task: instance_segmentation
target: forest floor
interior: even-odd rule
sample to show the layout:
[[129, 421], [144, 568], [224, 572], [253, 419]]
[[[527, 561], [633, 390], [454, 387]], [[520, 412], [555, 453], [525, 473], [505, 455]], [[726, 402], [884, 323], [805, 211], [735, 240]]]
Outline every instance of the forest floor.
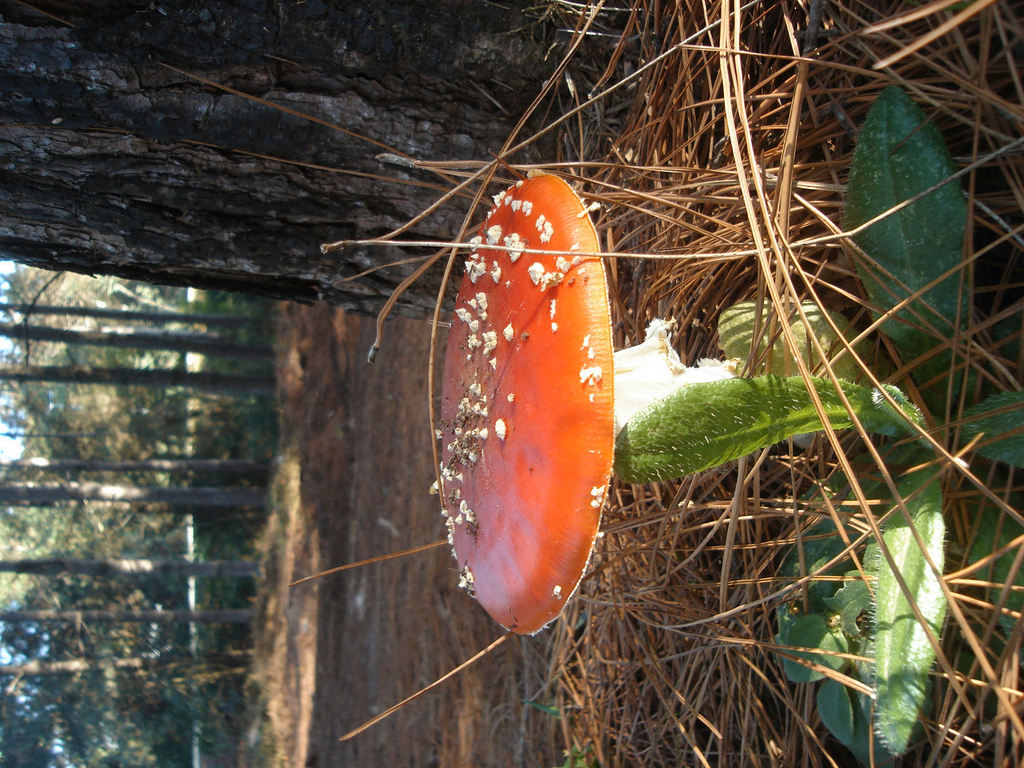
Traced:
[[373, 564], [290, 587], [292, 581], [338, 565], [441, 540], [444, 531], [436, 498], [427, 493], [433, 479], [427, 387], [430, 327], [425, 321], [389, 320], [383, 348], [372, 367], [365, 360], [374, 336], [374, 322], [323, 306], [284, 305], [278, 335], [278, 380], [282, 443], [271, 491], [271, 520], [262, 546], [266, 582], [260, 601], [253, 680], [262, 701], [263, 727], [252, 733], [253, 764], [284, 766], [422, 766], [559, 765], [560, 721], [523, 701], [543, 698], [545, 680], [542, 642], [513, 636], [483, 660], [353, 740], [341, 743], [340, 736], [459, 664], [503, 633], [456, 584], [457, 576], [447, 546]]

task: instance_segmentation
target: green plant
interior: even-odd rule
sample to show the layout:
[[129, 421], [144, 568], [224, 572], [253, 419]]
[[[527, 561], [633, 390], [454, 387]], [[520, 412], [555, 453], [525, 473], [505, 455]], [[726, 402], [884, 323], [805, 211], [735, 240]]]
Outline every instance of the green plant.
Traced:
[[592, 754], [592, 748], [588, 746], [584, 748], [573, 746], [571, 750], [566, 751], [566, 759], [564, 763], [556, 768], [599, 768], [599, 764]]
[[[822, 679], [829, 668], [875, 689], [873, 699], [862, 691], [846, 687], [836, 679], [827, 680], [818, 693], [819, 715], [829, 730], [865, 764], [901, 753], [911, 741], [928, 687], [928, 676], [936, 658], [932, 642], [937, 642], [947, 606], [938, 575], [927, 562], [942, 568], [944, 527], [941, 511], [941, 491], [934, 465], [902, 473], [892, 494], [882, 476], [864, 477], [859, 483], [876, 519], [883, 520], [883, 549], [873, 535], [859, 536], [852, 527], [840, 533], [828, 518], [805, 532], [802, 547], [793, 547], [780, 572], [789, 581], [811, 576], [798, 597], [778, 609], [779, 645], [841, 652], [843, 656], [826, 656], [820, 653], [785, 651], [786, 655], [809, 660], [813, 668], [784, 657], [783, 666], [789, 680], [802, 684]], [[927, 455], [919, 446], [903, 446], [886, 454], [886, 465], [893, 470], [921, 463]], [[854, 568], [853, 552], [859, 555], [860, 570]], [[839, 488], [828, 488], [829, 495], [842, 495]], [[920, 548], [914, 530], [925, 546]], [[925, 623], [918, 620], [915, 605]]]
[[[950, 182], [957, 170], [939, 132], [901, 90], [889, 87], [881, 93], [867, 116], [854, 158], [848, 190], [848, 226], [859, 229], [854, 239], [868, 258], [858, 262], [858, 270], [884, 332], [907, 361], [920, 357], [912, 372], [932, 413], [944, 413], [947, 394], [958, 392], [960, 382], [950, 377], [954, 353], [936, 342], [936, 337], [951, 337], [966, 321], [969, 309], [958, 279], [966, 209], [960, 185]], [[900, 755], [911, 742], [925, 700], [946, 605], [939, 578], [943, 565], [945, 530], [938, 474], [934, 467], [902, 475], [895, 484], [877, 482], [861, 485], [865, 498], [884, 499], [885, 508], [874, 513], [882, 524], [882, 547], [874, 539], [864, 561], [864, 578], [873, 595], [865, 605], [865, 589], [845, 587], [820, 600], [808, 600], [808, 611], [858, 612], [870, 604], [873, 630], [867, 635], [841, 619], [836, 626], [854, 653], [873, 658], [873, 665], [862, 663], [840, 666], [853, 677], [873, 684], [876, 743], [869, 731], [871, 700], [831, 679], [818, 692], [819, 713], [825, 725], [865, 764], [883, 754]], [[931, 454], [917, 444], [888, 455], [890, 466], [928, 463]], [[783, 611], [779, 611], [779, 643], [806, 646]], [[831, 546], [842, 548], [842, 539], [834, 533]]]
[[820, 414], [803, 378], [768, 375], [749, 379], [735, 378], [686, 385], [636, 414], [619, 433], [616, 444], [615, 470], [624, 481], [637, 483], [673, 479], [725, 463], [793, 436], [822, 429], [822, 415], [836, 430], [853, 426], [853, 413], [867, 431], [892, 436], [906, 433], [908, 423], [918, 416], [902, 394], [891, 386], [884, 392], [840, 380], [838, 390], [829, 379], [815, 378], [810, 380], [822, 410]]
[[[888, 497], [895, 505], [882, 532], [885, 548], [879, 547], [869, 567], [876, 575], [874, 610], [874, 639], [876, 727], [885, 745], [897, 754], [905, 750], [910, 741], [928, 690], [928, 676], [937, 656], [935, 652], [946, 610], [946, 599], [940, 584], [943, 565], [944, 522], [942, 514], [942, 493], [934, 466], [903, 474], [897, 486], [897, 498]], [[902, 452], [911, 466], [927, 459], [927, 454], [915, 445]], [[878, 488], [878, 498], [886, 498], [885, 488]]]
[[[939, 132], [901, 90], [889, 87], [881, 93], [869, 113], [857, 147], [848, 188], [848, 223], [866, 257], [857, 267], [884, 332], [905, 362], [918, 360], [909, 368], [932, 420], [940, 423], [965, 381], [956, 373], [954, 347], [944, 342], [966, 326], [970, 309], [959, 279], [966, 213], [962, 190], [953, 180], [957, 171]], [[881, 753], [901, 754], [912, 741], [925, 700], [946, 605], [939, 577], [943, 567], [945, 526], [938, 469], [928, 465], [931, 455], [919, 445], [908, 445], [888, 454], [890, 466], [925, 465], [924, 469], [902, 475], [896, 484], [861, 484], [866, 497], [886, 500], [874, 515], [884, 521], [881, 546], [872, 539], [864, 558], [864, 584], [872, 586], [872, 634], [854, 633], [846, 620], [838, 623], [853, 655], [873, 657], [873, 666], [858, 661], [839, 668], [856, 679], [873, 683], [875, 701], [831, 679], [818, 692], [819, 713], [826, 726], [866, 764]], [[981, 501], [967, 562], [988, 565], [992, 589], [988, 591], [1007, 637], [1013, 629], [1012, 613], [1021, 610], [1020, 594], [1005, 587], [1000, 597], [994, 586], [1021, 583], [1019, 548], [1022, 526]], [[1024, 467], [1024, 397], [1018, 392], [995, 392], [963, 412], [962, 437], [977, 440], [976, 456]], [[808, 610], [855, 612], [865, 606], [863, 594], [845, 587], [818, 601], [808, 587]], [[785, 612], [779, 611], [780, 643], [805, 646]], [[873, 747], [867, 717], [873, 706], [877, 740]], [[842, 540], [834, 531], [830, 546], [842, 548]]]
[[[875, 543], [863, 560], [863, 569], [872, 586], [862, 581], [810, 583], [803, 603], [793, 602], [779, 612], [779, 644], [810, 650], [790, 652], [783, 662], [787, 676], [794, 682], [813, 682], [825, 676], [823, 670], [843, 671], [875, 688], [875, 704], [863, 694], [848, 694], [841, 684], [829, 685], [819, 693], [824, 723], [864, 762], [874, 751], [876, 761], [906, 750], [927, 690], [927, 679], [935, 658], [934, 647], [945, 613], [945, 597], [938, 583], [942, 567], [944, 526], [941, 511], [941, 493], [934, 467], [903, 475], [892, 490], [880, 479], [862, 486], [867, 498], [886, 500], [873, 515], [882, 522], [883, 549]], [[686, 385], [636, 414], [620, 432], [616, 447], [615, 469], [626, 482], [664, 480], [713, 467], [792, 436], [821, 429], [825, 420], [835, 429], [851, 428], [855, 417], [867, 431], [891, 437], [915, 435], [911, 425], [921, 417], [897, 388], [887, 387], [882, 391], [821, 378], [782, 377], [767, 375], [750, 379], [734, 378]], [[835, 532], [817, 531], [803, 551], [811, 574], [828, 567], [854, 580], [858, 574], [843, 555], [845, 540]], [[915, 441], [889, 456], [891, 466], [910, 466], [926, 463], [930, 451]], [[874, 656], [874, 663], [850, 664], [850, 656]], [[872, 710], [881, 742], [871, 739]], [[912, 606], [917, 606], [928, 627], [919, 623]], [[873, 617], [873, 624], [865, 629], [865, 610]], [[913, 531], [920, 533], [926, 549], [919, 547]], [[792, 555], [787, 575], [796, 578]]]
[[956, 178], [956, 166], [938, 129], [900, 88], [888, 87], [879, 94], [863, 124], [852, 163], [847, 190], [846, 224], [866, 257], [855, 263], [883, 333], [890, 338], [906, 364], [912, 363], [913, 375], [928, 406], [936, 413], [944, 413], [948, 384], [958, 391], [960, 382], [949, 377], [955, 354], [943, 341], [956, 337], [969, 317], [967, 294], [961, 282], [960, 270], [967, 209], [962, 189]]
[[[765, 376], [690, 384], [635, 415], [620, 433], [616, 448], [616, 471], [629, 482], [660, 480], [706, 469], [789, 437], [821, 429], [825, 422], [838, 430], [859, 423], [867, 432], [912, 439], [887, 453], [883, 475], [859, 481], [868, 532], [861, 537], [826, 520], [810, 531], [808, 540], [788, 558], [782, 574], [791, 579], [814, 575], [801, 596], [778, 611], [778, 643], [788, 648], [782, 664], [790, 681], [809, 684], [828, 676], [816, 697], [823, 724], [865, 764], [887, 760], [904, 752], [912, 742], [925, 701], [947, 605], [942, 585], [945, 527], [939, 471], [932, 452], [912, 425], [923, 418], [895, 386], [872, 390], [840, 379]], [[865, 256], [857, 265], [881, 328], [909, 368], [929, 414], [946, 413], [948, 395], [959, 392], [962, 382], [953, 378], [954, 347], [938, 340], [955, 338], [970, 313], [958, 274], [967, 208], [958, 184], [952, 183], [956, 169], [939, 132], [900, 90], [884, 89], [867, 117], [850, 174], [848, 221]], [[808, 302], [789, 326], [790, 344], [764, 344], [768, 322], [750, 302], [724, 310], [718, 332], [726, 353], [750, 357], [752, 371], [790, 372], [800, 357], [810, 369], [822, 362], [818, 355], [842, 347], [829, 319], [842, 331], [847, 321]], [[1024, 462], [1021, 433], [1024, 396], [996, 393], [966, 414], [964, 433], [969, 437], [989, 435], [979, 454], [1019, 466]], [[1005, 555], [994, 563], [994, 570], [1005, 571], [1011, 566]], [[861, 683], [861, 688], [846, 688], [839, 674]], [[838, 371], [852, 378], [858, 374], [847, 362]]]
[[[842, 656], [787, 650], [781, 661], [788, 680], [798, 683], [811, 683], [825, 678], [825, 670], [832, 670], [861, 681], [870, 681], [872, 676], [871, 662], [859, 660], [871, 654], [871, 619], [872, 597], [868, 583], [854, 566], [852, 551], [847, 549], [846, 542], [859, 539], [854, 529], [845, 529], [841, 536], [832, 520], [825, 518], [804, 532], [802, 549], [793, 547], [783, 564], [780, 575], [791, 581], [812, 575], [797, 597], [779, 607], [777, 617], [779, 631], [775, 641], [786, 648], [802, 647], [843, 652]], [[862, 691], [851, 689], [835, 678], [827, 678], [815, 694], [819, 716], [826, 726], [862, 763], [883, 765], [893, 757], [872, 735], [872, 698]], [[874, 560], [865, 554], [866, 546], [856, 548], [861, 563]], [[806, 659], [807, 665], [795, 659]]]
[[[830, 358], [832, 369], [838, 378], [856, 381], [860, 376], [861, 372], [855, 360], [848, 354], [833, 359], [832, 354], [841, 351], [840, 335], [834, 331], [830, 322], [835, 324], [843, 336], [853, 336], [848, 331], [849, 322], [840, 313], [826, 310], [813, 301], [807, 300], [800, 303], [800, 314], [795, 316], [789, 325], [796, 347], [789, 347], [777, 328], [772, 328], [768, 306], [760, 306], [754, 301], [740, 302], [722, 311], [718, 322], [720, 343], [727, 358], [753, 360], [755, 365], [751, 373], [758, 374], [793, 375], [797, 373], [796, 357], [797, 352], [812, 372], [822, 361], [810, 339], [814, 338]], [[857, 353], [864, 358], [867, 345], [863, 342], [855, 346]], [[774, 336], [775, 340], [769, 351], [768, 339]], [[759, 330], [759, 342], [755, 347], [754, 339]]]

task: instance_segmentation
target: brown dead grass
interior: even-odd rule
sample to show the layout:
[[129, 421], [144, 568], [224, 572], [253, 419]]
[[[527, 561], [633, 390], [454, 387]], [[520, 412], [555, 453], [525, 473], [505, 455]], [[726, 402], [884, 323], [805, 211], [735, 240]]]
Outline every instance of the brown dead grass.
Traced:
[[[602, 66], [584, 58], [568, 67], [579, 92], [597, 94], [565, 125], [567, 154], [590, 196], [605, 203], [598, 226], [612, 252], [619, 342], [636, 341], [652, 317], [675, 317], [684, 361], [719, 355], [715, 327], [721, 309], [751, 298], [771, 307], [770, 335], [801, 299], [842, 312], [862, 329], [870, 322], [865, 296], [852, 267], [863, 255], [841, 237], [844, 185], [859, 125], [880, 89], [897, 83], [925, 108], [963, 166], [995, 153], [965, 178], [974, 240], [964, 259], [965, 283], [984, 279], [1000, 286], [954, 346], [961, 360], [992, 379], [984, 361], [998, 360], [997, 386], [1016, 391], [1024, 379], [1022, 363], [988, 346], [990, 318], [1024, 316], [1021, 297], [1024, 161], [1018, 144], [1024, 112], [1019, 52], [1024, 36], [1018, 3], [976, 3], [971, 18], [954, 19], [953, 12], [901, 3], [687, 3], [588, 15], [566, 4], [552, 3], [565, 25], [618, 40]], [[592, 571], [573, 610], [585, 627], [570, 634], [572, 615], [550, 637], [558, 696], [567, 711], [576, 711], [574, 741], [591, 746], [601, 765], [820, 766], [851, 763], [820, 722], [814, 700], [815, 686], [789, 684], [771, 647], [786, 582], [776, 576], [782, 558], [808, 522], [827, 512], [826, 499], [806, 495], [837, 469], [839, 456], [861, 453], [857, 438], [832, 443], [820, 438], [806, 451], [783, 445], [677, 483], [613, 488], [616, 502], [606, 517]], [[1024, 757], [1024, 730], [1020, 726], [1019, 636], [1008, 648], [987, 644], [995, 614], [950, 583], [953, 597], [980, 610], [952, 611], [925, 723], [926, 737], [902, 760], [905, 765], [1018, 765]], [[989, 490], [1004, 500], [1020, 481], [995, 472], [979, 483], [947, 458], [947, 500], [963, 493], [976, 500]], [[948, 504], [950, 562], [959, 563], [978, 532], [961, 504]], [[928, 419], [939, 446], [953, 452], [962, 442], [941, 424], [956, 420], [969, 398]], [[873, 31], [870, 25], [913, 9], [919, 16]], [[893, 379], [918, 399], [906, 367]], [[879, 71], [872, 66], [899, 51], [906, 54]], [[969, 686], [956, 670], [971, 669]], [[986, 649], [980, 664], [971, 647]]]

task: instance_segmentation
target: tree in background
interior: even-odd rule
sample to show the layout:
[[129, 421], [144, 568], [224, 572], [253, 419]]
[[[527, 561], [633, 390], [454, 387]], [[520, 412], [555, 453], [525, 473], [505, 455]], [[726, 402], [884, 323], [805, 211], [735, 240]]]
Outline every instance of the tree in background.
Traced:
[[[38, 0], [0, 9], [0, 109], [8, 118], [0, 129], [0, 186], [6, 194], [1, 256], [42, 267], [307, 300], [320, 299], [371, 314], [417, 265], [404, 260], [426, 253], [362, 247], [321, 255], [322, 241], [380, 236], [407, 222], [452, 187], [456, 179], [427, 170], [381, 163], [375, 155], [389, 149], [406, 158], [479, 160], [501, 152], [507, 136], [559, 56], [547, 57], [570, 38], [538, 22], [545, 8], [461, 0], [372, 3], [141, 3], [131, 0], [80, 5]], [[272, 408], [240, 410], [239, 399], [191, 392], [40, 381], [0, 390], [20, 395], [5, 406], [13, 428], [24, 434], [27, 454], [106, 461], [193, 455], [258, 457], [272, 426]], [[173, 516], [160, 507], [73, 502], [51, 510], [21, 509], [3, 519], [39, 552], [82, 557], [130, 557], [180, 553], [183, 538]], [[178, 712], [160, 697], [171, 689], [125, 683], [103, 671], [102, 685], [55, 688], [19, 681], [18, 720], [3, 720], [6, 758], [16, 731], [28, 754], [39, 746], [28, 734], [46, 734], [52, 761], [54, 732], [85, 763], [98, 766], [116, 760], [100, 736], [123, 723], [115, 717], [90, 729], [61, 719], [63, 711], [85, 711], [98, 701], [134, 704], [140, 712]], [[83, 650], [138, 655], [177, 641], [158, 626], [143, 638], [136, 627], [17, 626], [10, 630], [23, 659], [67, 648], [66, 659]], [[16, 362], [38, 366], [170, 369], [181, 361], [173, 353], [64, 345], [24, 336]], [[27, 605], [153, 603], [165, 584], [145, 584], [128, 593], [122, 582], [82, 583], [83, 576], [23, 579]], [[126, 763], [145, 766], [174, 752], [173, 729], [151, 726], [147, 741], [136, 731], [118, 736]], [[108, 282], [107, 308], [180, 310], [180, 294]], [[459, 232], [470, 199], [461, 197], [407, 231], [407, 238], [450, 239]], [[247, 520], [198, 514], [198, 535], [209, 553], [227, 554]], [[405, 293], [399, 309], [421, 315], [434, 308], [440, 269]], [[58, 292], [27, 285], [9, 304], [59, 305]], [[166, 476], [138, 470], [123, 475], [136, 486], [170, 482]], [[22, 482], [71, 479], [39, 468], [20, 468]], [[553, 133], [532, 143], [530, 151], [554, 156]], [[240, 366], [211, 360], [206, 373], [237, 373]], [[225, 602], [221, 581], [205, 588], [210, 603]], [[535, 158], [520, 151], [511, 161], [528, 162]], [[67, 314], [63, 330], [79, 330]], [[170, 734], [163, 748], [154, 734]], [[550, 116], [537, 114], [536, 128]], [[102, 480], [86, 473], [78, 481]]]
[[[23, 434], [23, 458], [0, 465], [0, 560], [8, 561], [0, 576], [0, 646], [5, 654], [0, 679], [8, 692], [0, 717], [4, 765], [188, 765], [192, 722], [202, 720], [205, 753], [238, 743], [243, 696], [237, 656], [230, 665], [224, 659], [249, 649], [248, 625], [222, 623], [246, 617], [251, 596], [255, 536], [263, 520], [258, 502], [274, 442], [273, 401], [267, 396], [126, 385], [88, 384], [42, 380], [0, 383], [6, 428]], [[198, 293], [188, 302], [185, 290], [20, 268], [6, 277], [6, 312], [0, 323], [11, 329], [1, 364], [16, 369], [26, 366], [266, 377], [272, 371], [266, 354], [222, 357], [197, 353], [178, 344], [154, 345], [154, 330], [172, 331], [174, 341], [190, 337], [253, 350], [268, 348], [270, 313], [264, 301]], [[196, 578], [198, 615], [188, 613], [186, 547], [185, 512], [195, 519], [196, 560], [237, 561], [229, 577]], [[123, 339], [139, 333], [146, 343], [137, 346], [81, 343], [102, 332]], [[198, 317], [245, 318], [245, 323], [192, 322], [182, 310], [195, 310]], [[107, 316], [78, 312], [77, 307], [100, 308]], [[237, 502], [232, 506], [210, 506], [220, 500]], [[127, 490], [130, 502], [114, 498]]]

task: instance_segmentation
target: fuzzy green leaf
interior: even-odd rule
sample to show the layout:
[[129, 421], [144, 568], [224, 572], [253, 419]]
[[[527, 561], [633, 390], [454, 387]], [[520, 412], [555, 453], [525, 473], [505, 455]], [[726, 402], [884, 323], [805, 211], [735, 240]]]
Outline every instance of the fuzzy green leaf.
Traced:
[[[838, 653], [846, 653], [849, 649], [848, 642], [843, 634], [829, 627], [825, 619], [817, 613], [809, 613], [799, 617], [789, 625], [785, 633], [780, 633], [778, 640], [780, 644], [801, 648], [813, 648]], [[822, 673], [784, 657], [783, 665], [787, 678], [793, 682], [811, 682], [823, 678]], [[792, 654], [821, 666], [837, 670], [842, 668], [847, 662], [841, 656], [791, 650]]]
[[1019, 468], [1024, 468], [1024, 392], [1001, 392], [988, 397], [981, 403], [964, 412], [964, 435], [968, 440], [983, 434], [983, 439], [977, 450], [980, 455], [996, 461], [1001, 461]]
[[862, 765], [874, 768], [889, 768], [895, 764], [896, 758], [885, 746], [874, 732], [872, 726], [873, 702], [868, 695], [857, 693], [851, 693], [851, 698], [854, 710], [854, 733], [850, 743], [846, 745]]
[[[801, 377], [762, 376], [751, 379], [731, 379], [687, 385], [637, 414], [621, 431], [616, 441], [615, 460], [616, 471], [625, 482], [637, 483], [672, 479], [720, 465], [797, 434], [820, 430], [823, 426]], [[917, 418], [911, 410], [902, 413], [893, 408], [875, 391], [842, 381], [842, 389], [867, 430], [893, 436], [907, 432], [908, 419]], [[823, 379], [813, 379], [830, 424], [837, 429], [853, 426], [850, 415], [830, 381]]]
[[[856, 147], [847, 190], [847, 228], [856, 227], [950, 178], [957, 170], [940, 132], [902, 90], [891, 86], [882, 91], [868, 113]], [[858, 268], [872, 303], [885, 313], [960, 263], [967, 211], [961, 185], [954, 179], [854, 236], [858, 245], [906, 289], [859, 263]], [[956, 318], [966, 319], [967, 299], [961, 295], [959, 276], [954, 272], [883, 323], [882, 328], [908, 361], [937, 346], [941, 338], [951, 336]], [[952, 359], [949, 351], [934, 356], [914, 373], [919, 382], [948, 376]], [[913, 327], [923, 322], [936, 327], [939, 337]]]
[[[1000, 605], [1003, 612], [1021, 612], [1024, 608], [1024, 569], [1017, 561], [1020, 548], [1010, 547], [1011, 542], [1024, 535], [1024, 528], [1012, 517], [993, 507], [987, 505], [982, 508], [968, 560], [973, 564], [1005, 548], [1010, 548], [991, 563], [986, 569], [978, 573], [977, 577], [987, 580], [995, 586], [988, 590], [986, 599], [994, 605]], [[1000, 618], [1000, 624], [1005, 635], [1009, 636], [1017, 621], [1007, 613], [1003, 613]], [[1017, 509], [1022, 509], [1020, 496], [1014, 493], [1008, 502]]]
[[[828, 602], [843, 584], [833, 577], [845, 572], [851, 567], [852, 562], [849, 555], [828, 568], [824, 567], [845, 549], [845, 544], [831, 519], [824, 518], [803, 533], [800, 545], [793, 545], [780, 570], [780, 576], [787, 580], [795, 580], [807, 574], [822, 578], [810, 578], [798, 603], [805, 604], [807, 611], [828, 614], [835, 612]], [[781, 606], [779, 618], [780, 629], [795, 614], [791, 609]], [[848, 539], [856, 538], [857, 534], [852, 529], [847, 531]], [[803, 564], [805, 572], [801, 572], [801, 551]]]
[[[895, 754], [904, 752], [909, 744], [927, 693], [929, 673], [935, 661], [935, 653], [928, 636], [930, 632], [938, 639], [946, 609], [946, 601], [941, 589], [939, 579], [929, 566], [913, 532], [917, 531], [930, 557], [940, 571], [943, 566], [944, 525], [940, 483], [933, 467], [904, 475], [897, 486], [910, 518], [910, 523], [898, 509], [889, 516], [883, 532], [883, 541], [908, 589], [905, 594], [897, 579], [896, 573], [883, 556], [878, 558], [875, 594], [875, 638], [876, 728], [888, 749]], [[927, 626], [921, 626], [911, 607], [912, 603], [918, 607]]]
[[836, 680], [826, 680], [819, 688], [816, 698], [817, 708], [823, 724], [831, 731], [833, 735], [851, 751], [861, 764], [878, 768], [892, 765], [895, 759], [873, 736], [871, 729], [871, 700], [867, 695], [848, 689]]
[[522, 699], [523, 703], [529, 706], [537, 709], [556, 718], [561, 718], [561, 711], [557, 706], [549, 704], [545, 704], [529, 699]]
[[852, 637], [856, 637], [862, 633], [858, 621], [862, 615], [870, 611], [872, 606], [870, 590], [857, 571], [847, 574], [848, 579], [841, 588], [837, 590], [833, 596], [825, 600], [826, 605], [839, 615], [843, 631]]
[[[762, 307], [760, 313], [754, 301], [744, 301], [722, 311], [718, 324], [719, 342], [727, 358], [746, 360], [752, 355], [758, 359], [767, 352], [767, 338], [763, 334], [755, 349], [753, 342], [755, 329], [759, 324], [762, 331], [767, 331], [768, 307]], [[827, 354], [833, 355], [843, 348], [829, 323], [824, 310], [812, 301], [803, 301], [800, 305], [807, 322], [795, 314], [790, 324], [798, 353], [811, 370], [822, 362], [811, 341], [813, 336]], [[766, 362], [755, 372], [779, 375], [794, 375], [798, 373], [794, 352], [786, 346], [784, 338], [780, 335], [772, 346]], [[851, 356], [843, 355], [832, 367], [838, 377], [854, 381], [861, 373]], [[849, 322], [838, 312], [828, 312], [828, 316], [841, 330], [848, 328]], [[861, 344], [858, 352], [862, 355], [866, 353], [866, 344]]]
[[[849, 568], [851, 560], [847, 557], [828, 567], [829, 563], [843, 552], [845, 545], [831, 520], [826, 517], [805, 532], [800, 545], [792, 548], [781, 568], [780, 575], [790, 581], [807, 574], [812, 576], [800, 594], [777, 608], [778, 632], [774, 640], [782, 646], [825, 647], [838, 651], [837, 641], [825, 636], [841, 632], [843, 627], [829, 627], [829, 621], [838, 613], [828, 605], [841, 583], [833, 577]], [[788, 679], [794, 682], [808, 682], [819, 679], [821, 675], [783, 656], [783, 667]], [[828, 664], [812, 654], [801, 654], [806, 658]], [[844, 661], [838, 657], [830, 657], [839, 663], [836, 669], [842, 668]], [[849, 648], [848, 637], [842, 640], [843, 651]], [[827, 641], [827, 646], [819, 644]]]
[[817, 708], [820, 718], [825, 725], [840, 742], [848, 746], [853, 742], [855, 734], [855, 725], [854, 708], [849, 693], [843, 684], [831, 679], [826, 681], [819, 687], [816, 697]]

